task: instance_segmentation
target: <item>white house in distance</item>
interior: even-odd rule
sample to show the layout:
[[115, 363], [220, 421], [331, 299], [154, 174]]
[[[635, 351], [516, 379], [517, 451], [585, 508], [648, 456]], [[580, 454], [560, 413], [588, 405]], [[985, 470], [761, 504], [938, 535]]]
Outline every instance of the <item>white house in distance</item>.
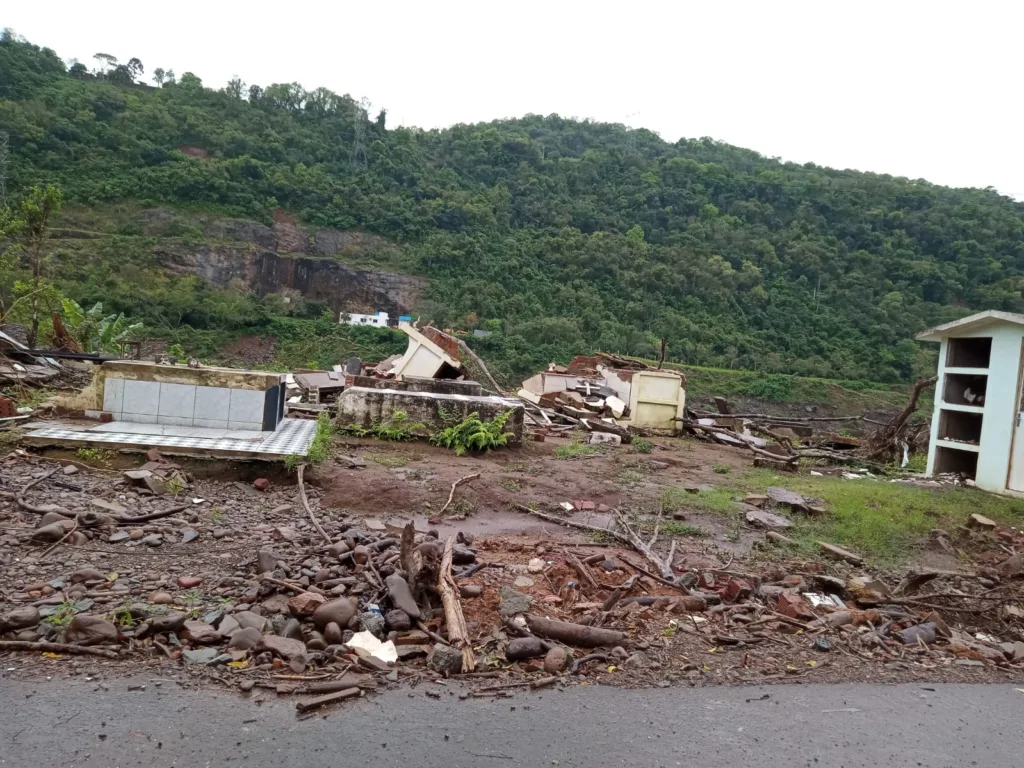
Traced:
[[339, 324], [345, 324], [361, 326], [383, 327], [387, 327], [389, 323], [389, 317], [388, 313], [379, 311], [372, 314], [364, 314], [341, 312], [339, 315]]
[[998, 493], [1024, 496], [1024, 403], [1022, 399], [1022, 364], [1024, 360], [1024, 315], [993, 310], [980, 313], [930, 329], [916, 336], [917, 340], [940, 342], [935, 409], [933, 413], [927, 470], [929, 475], [951, 472], [960, 472], [974, 479], [978, 487]]

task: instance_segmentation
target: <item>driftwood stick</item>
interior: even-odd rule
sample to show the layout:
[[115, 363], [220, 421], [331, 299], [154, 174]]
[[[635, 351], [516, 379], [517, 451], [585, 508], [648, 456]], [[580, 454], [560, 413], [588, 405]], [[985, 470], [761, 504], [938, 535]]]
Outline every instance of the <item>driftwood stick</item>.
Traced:
[[666, 565], [664, 561], [656, 555], [652, 551], [629, 526], [624, 517], [621, 511], [617, 509], [615, 512], [620, 527], [624, 532], [631, 546], [644, 556], [646, 559], [656, 566], [661, 573], [661, 577], [666, 580], [671, 578], [675, 574]]
[[117, 652], [111, 650], [61, 643], [21, 641], [0, 641], [0, 652], [7, 651], [49, 652], [54, 653], [64, 653], [74, 655], [89, 655], [111, 659], [116, 659], [120, 658]]
[[173, 515], [186, 510], [193, 506], [190, 504], [183, 504], [164, 510], [136, 516], [112, 516], [112, 519], [120, 525], [132, 525], [141, 524]]
[[608, 660], [608, 655], [603, 653], [595, 653], [586, 655], [574, 661], [573, 662], [570, 668], [570, 674], [576, 674], [580, 667], [584, 664], [591, 661], [600, 661], [604, 662]]
[[452, 483], [450, 493], [447, 501], [440, 511], [437, 513], [437, 517], [441, 517], [451, 504], [453, 500], [455, 491], [458, 486], [462, 484], [473, 480], [480, 477], [480, 473], [474, 473], [459, 479]]
[[744, 440], [736, 432], [719, 427], [701, 424], [695, 421], [687, 420], [683, 424], [692, 430], [703, 431], [711, 435], [725, 435], [739, 442], [742, 445], [736, 445], [731, 442], [727, 444], [737, 447], [745, 447], [757, 455], [765, 457], [776, 462], [793, 463], [799, 459], [796, 455], [784, 456], [759, 448]]
[[452, 574], [452, 562], [455, 537], [449, 536], [445, 544], [438, 580], [438, 590], [441, 596], [450, 644], [461, 651], [463, 660], [462, 671], [467, 672], [475, 671], [476, 661], [462, 609], [458, 589]]
[[417, 628], [421, 630], [437, 643], [440, 643], [444, 645], [453, 645], [447, 639], [429, 629], [423, 622], [418, 620], [416, 623]]
[[303, 474], [306, 465], [302, 464], [297, 467], [297, 474], [298, 488], [301, 502], [314, 527], [329, 545], [333, 542], [319, 522], [311, 508], [305, 491]]
[[261, 575], [261, 580], [293, 591], [299, 594], [309, 591], [297, 584], [294, 584], [280, 580], [265, 575]]
[[566, 561], [583, 582], [594, 591], [597, 591], [599, 588], [595, 580], [586, 567], [576, 556], [570, 553], [566, 553]]
[[622, 543], [632, 546], [630, 540], [616, 531], [562, 518], [552, 515], [534, 510], [522, 504], [515, 503], [512, 506], [522, 512], [536, 516], [549, 522], [613, 537]]
[[55, 549], [63, 543], [75, 533], [79, 526], [79, 521], [76, 517], [74, 526], [57, 542], [50, 547], [40, 555], [39, 560], [41, 561]]
[[688, 590], [669, 580], [664, 579], [641, 567], [621, 555], [617, 555], [618, 559], [625, 563], [634, 569], [647, 576], [657, 582], [673, 588], [681, 592], [685, 595], [690, 595]]

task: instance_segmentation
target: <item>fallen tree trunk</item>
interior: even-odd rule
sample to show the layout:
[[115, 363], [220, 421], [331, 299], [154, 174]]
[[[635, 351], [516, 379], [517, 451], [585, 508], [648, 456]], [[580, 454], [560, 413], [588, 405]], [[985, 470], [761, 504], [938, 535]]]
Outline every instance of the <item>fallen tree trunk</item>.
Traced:
[[593, 627], [550, 619], [533, 615], [526, 615], [529, 628], [535, 633], [575, 647], [590, 647], [623, 645], [628, 642], [628, 636], [624, 633], [614, 630]]

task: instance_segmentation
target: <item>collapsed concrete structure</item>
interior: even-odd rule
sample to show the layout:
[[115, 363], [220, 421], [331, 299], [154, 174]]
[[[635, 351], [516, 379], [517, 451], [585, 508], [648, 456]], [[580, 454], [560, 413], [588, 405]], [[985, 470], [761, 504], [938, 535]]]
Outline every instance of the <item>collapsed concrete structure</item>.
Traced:
[[685, 409], [686, 381], [682, 373], [657, 369], [635, 360], [599, 353], [594, 356], [577, 356], [566, 366], [551, 365], [548, 370], [534, 375], [523, 382], [519, 397], [543, 407], [553, 408], [576, 418], [600, 418], [622, 428], [633, 427], [676, 435], [681, 429]]
[[405, 414], [407, 424], [416, 425], [411, 434], [427, 437], [452, 423], [461, 421], [474, 412], [485, 422], [511, 411], [505, 430], [513, 436], [511, 442], [517, 443], [522, 440], [524, 420], [524, 405], [515, 399], [485, 394], [480, 383], [464, 379], [467, 373], [463, 364], [461, 346], [457, 340], [437, 329], [430, 327], [418, 329], [407, 323], [401, 323], [400, 328], [409, 338], [409, 345], [404, 355], [396, 361], [389, 361], [377, 370], [389, 378], [382, 378], [348, 374], [345, 379], [346, 388], [337, 399], [337, 421], [342, 426], [358, 425], [367, 428], [376, 423], [384, 423], [400, 412]]

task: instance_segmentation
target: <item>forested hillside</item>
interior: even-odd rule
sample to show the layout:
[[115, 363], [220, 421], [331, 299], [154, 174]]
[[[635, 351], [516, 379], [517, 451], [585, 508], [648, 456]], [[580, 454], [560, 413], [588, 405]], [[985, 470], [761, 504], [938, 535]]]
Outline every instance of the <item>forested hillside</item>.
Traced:
[[[704, 138], [668, 143], [649, 131], [541, 115], [433, 131], [388, 127], [386, 113], [370, 114], [350, 97], [290, 84], [209, 89], [188, 73], [158, 87], [140, 85], [142, 61], [94, 73], [7, 33], [0, 41], [0, 131], [10, 136], [5, 189], [12, 202], [33, 184], [58, 184], [70, 211], [94, 211], [97, 220], [127, 204], [138, 210], [156, 206], [268, 223], [277, 208], [295, 214], [309, 226], [370, 232], [395, 242], [399, 254], [382, 267], [429, 277], [422, 313], [438, 325], [498, 331], [481, 345], [508, 375], [594, 349], [656, 357], [663, 336], [671, 360], [691, 364], [875, 381], [906, 381], [930, 362], [911, 336], [916, 330], [979, 309], [1024, 310], [1024, 206], [990, 190], [955, 190], [917, 181], [782, 162]], [[90, 256], [108, 265], [102, 280], [79, 267], [63, 287], [73, 298], [104, 298], [106, 304], [160, 327], [171, 315], [205, 331], [256, 332], [276, 321], [277, 304], [141, 274], [131, 290], [116, 261], [157, 246], [129, 223], [112, 221], [105, 231], [117, 237]], [[167, 311], [167, 302], [228, 302], [229, 311]]]

